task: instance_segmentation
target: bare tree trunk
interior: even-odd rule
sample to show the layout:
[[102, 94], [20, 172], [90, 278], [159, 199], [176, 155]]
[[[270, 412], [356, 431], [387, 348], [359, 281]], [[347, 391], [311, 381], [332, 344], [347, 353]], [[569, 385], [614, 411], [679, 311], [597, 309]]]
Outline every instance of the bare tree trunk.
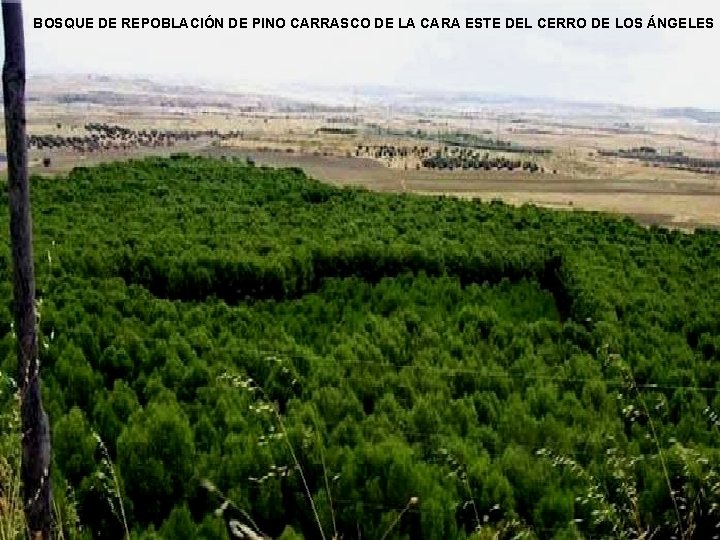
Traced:
[[40, 389], [35, 300], [35, 286], [32, 245], [32, 226], [27, 161], [25, 99], [25, 58], [22, 8], [20, 0], [2, 0], [2, 11], [5, 47], [5, 61], [3, 69], [3, 86], [8, 169], [8, 199], [10, 210], [10, 234], [13, 265], [14, 295], [14, 314], [18, 344], [19, 382], [21, 401], [22, 437], [22, 464], [23, 500], [29, 536], [33, 539], [49, 539], [51, 534], [50, 443], [48, 419], [43, 409]]

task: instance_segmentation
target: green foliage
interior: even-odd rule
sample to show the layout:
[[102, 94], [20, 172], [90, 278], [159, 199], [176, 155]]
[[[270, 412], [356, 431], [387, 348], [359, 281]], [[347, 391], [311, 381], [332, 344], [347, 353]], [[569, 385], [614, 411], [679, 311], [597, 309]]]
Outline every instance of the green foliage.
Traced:
[[76, 485], [86, 476], [95, 470], [95, 457], [96, 442], [83, 412], [74, 406], [68, 414], [56, 420], [54, 426], [53, 450], [55, 459], [69, 481]]
[[171, 398], [163, 401], [152, 401], [142, 410], [131, 416], [126, 427], [117, 439], [118, 466], [124, 482], [127, 495], [133, 501], [143, 502], [133, 506], [135, 515], [142, 521], [160, 521], [174, 505], [175, 501], [182, 500], [188, 493], [189, 487], [193, 479], [194, 457], [195, 453], [192, 432], [186, 415], [175, 401]]
[[194, 522], [187, 506], [180, 506], [173, 509], [168, 517], [163, 524], [160, 530], [160, 536], [165, 539], [182, 540], [195, 540], [197, 536], [196, 526]]
[[[54, 433], [56, 476], [76, 490], [80, 519], [96, 537], [123, 537], [118, 502], [123, 501], [133, 538], [225, 538], [224, 525], [213, 513], [219, 503], [199, 486], [207, 478], [271, 536], [318, 538], [314, 507], [327, 537], [400, 538], [560, 538], [622, 536], [627, 530], [649, 530], [664, 538], [677, 533], [678, 517], [667, 483], [693, 503], [679, 504], [680, 524], [699, 538], [710, 537], [718, 519], [713, 513], [720, 434], [717, 428], [720, 326], [720, 234], [706, 230], [690, 234], [636, 226], [633, 222], [587, 212], [559, 213], [532, 207], [338, 189], [309, 180], [298, 169], [276, 170], [240, 163], [180, 156], [76, 169], [65, 178], [32, 180], [44, 390]], [[0, 370], [14, 374], [14, 343], [8, 301], [0, 306]], [[92, 433], [98, 432], [117, 471], [117, 487], [106, 480], [112, 472]], [[6, 247], [0, 253], [0, 291], [9, 299]]]

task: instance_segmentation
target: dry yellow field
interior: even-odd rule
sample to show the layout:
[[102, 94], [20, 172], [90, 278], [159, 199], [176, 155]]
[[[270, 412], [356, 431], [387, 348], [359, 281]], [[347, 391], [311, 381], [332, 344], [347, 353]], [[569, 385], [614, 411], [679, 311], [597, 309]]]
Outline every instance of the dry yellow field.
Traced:
[[[620, 117], [613, 122], [592, 117], [567, 119], [546, 114], [495, 112], [462, 113], [390, 111], [386, 107], [366, 106], [339, 111], [311, 106], [288, 106], [255, 96], [205, 93], [190, 89], [157, 89], [148, 83], [94, 80], [35, 81], [36, 97], [28, 105], [28, 130], [30, 134], [75, 137], [87, 135], [86, 123], [104, 123], [136, 130], [150, 129], [174, 131], [209, 130], [241, 132], [240, 136], [222, 140], [200, 140], [173, 146], [83, 153], [68, 149], [32, 150], [30, 154], [32, 173], [56, 173], [81, 165], [145, 155], [165, 155], [180, 151], [204, 154], [250, 157], [260, 165], [301, 167], [312, 177], [338, 185], [359, 185], [375, 190], [501, 199], [512, 204], [532, 204], [561, 209], [586, 209], [630, 215], [642, 222], [689, 229], [699, 226], [720, 226], [720, 175], [651, 166], [634, 160], [600, 156], [597, 151], [652, 146], [663, 152], [680, 152], [697, 157], [718, 158], [717, 126], [688, 121], [672, 121], [634, 116], [631, 126]], [[447, 145], [442, 139], [452, 133], [468, 133], [494, 140], [498, 138], [515, 144], [551, 148], [550, 155], [513, 154], [508, 158], [535, 161], [546, 173], [498, 170], [435, 170], [419, 168], [419, 158], [355, 158], [357, 146], [430, 147], [433, 151]], [[107, 103], [84, 103], [81, 97], [96, 92], [110, 96]], [[350, 130], [342, 135], [321, 131], [329, 127]], [[491, 157], [505, 155], [500, 151], [489, 151]], [[43, 166], [43, 158], [51, 158], [50, 166]]]

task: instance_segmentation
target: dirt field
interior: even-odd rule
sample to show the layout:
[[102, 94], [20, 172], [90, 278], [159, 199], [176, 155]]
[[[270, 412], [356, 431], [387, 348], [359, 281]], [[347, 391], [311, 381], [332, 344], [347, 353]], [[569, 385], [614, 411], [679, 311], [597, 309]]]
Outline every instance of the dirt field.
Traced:
[[[82, 153], [64, 149], [31, 150], [31, 173], [56, 174], [76, 166], [149, 155], [167, 155], [176, 152], [249, 157], [260, 165], [301, 167], [312, 177], [340, 186], [356, 185], [383, 192], [408, 192], [503, 200], [512, 204], [531, 204], [567, 210], [584, 209], [626, 214], [643, 223], [690, 229], [700, 226], [720, 227], [720, 175], [652, 166], [633, 160], [599, 155], [599, 151], [651, 146], [666, 154], [680, 152], [690, 156], [717, 159], [719, 125], [654, 116], [651, 111], [632, 111], [632, 122], [611, 110], [603, 116], [575, 111], [531, 112], [483, 109], [479, 112], [456, 112], [437, 109], [391, 111], [381, 106], [326, 108], [269, 97], [156, 85], [150, 82], [78, 77], [60, 81], [45, 79], [31, 83], [34, 95], [28, 109], [30, 134], [69, 137], [87, 137], [86, 123], [104, 123], [136, 130], [216, 130], [241, 134], [228, 140], [201, 140], [164, 147]], [[552, 149], [550, 155], [514, 154], [505, 157], [536, 162], [545, 173], [499, 170], [443, 170], [419, 168], [419, 158], [354, 157], [359, 145], [387, 145], [397, 148], [430, 147], [434, 153], [447, 145], [442, 138], [465, 132], [478, 137]], [[490, 157], [502, 157], [504, 152], [491, 150]], [[342, 128], [342, 133], [330, 133], [327, 128]], [[44, 157], [52, 160], [49, 167], [42, 166]]]
[[611, 182], [596, 180], [576, 180], [566, 177], [493, 171], [483, 172], [402, 171], [385, 167], [374, 161], [351, 158], [314, 156], [291, 156], [273, 153], [239, 152], [236, 154], [251, 157], [258, 165], [277, 166], [297, 166], [302, 168], [312, 177], [338, 185], [359, 185], [373, 190], [399, 192], [404, 191], [430, 195], [440, 194], [467, 198], [500, 199], [510, 204], [522, 204], [529, 203], [545, 207], [567, 210], [585, 209], [629, 215], [644, 224], [655, 224], [691, 230], [699, 226], [720, 227], [720, 178], [701, 179], [694, 181], [665, 181], [615, 180]]
[[644, 224], [654, 224], [690, 230], [699, 226], [720, 228], [720, 178], [703, 176], [694, 179], [666, 180], [618, 179], [611, 180], [574, 178], [563, 175], [540, 174], [500, 171], [455, 171], [405, 170], [386, 167], [374, 160], [331, 156], [322, 156], [250, 151], [196, 145], [112, 152], [84, 157], [71, 153], [54, 152], [51, 168], [43, 168], [37, 155], [32, 161], [31, 172], [35, 174], [57, 174], [78, 166], [116, 160], [131, 159], [146, 155], [168, 155], [182, 150], [201, 155], [242, 157], [254, 160], [259, 166], [286, 167], [300, 167], [311, 177], [339, 186], [360, 186], [373, 190], [387, 192], [410, 192], [428, 195], [444, 195], [487, 200], [499, 199], [511, 204], [530, 204], [564, 210], [593, 210], [628, 215]]

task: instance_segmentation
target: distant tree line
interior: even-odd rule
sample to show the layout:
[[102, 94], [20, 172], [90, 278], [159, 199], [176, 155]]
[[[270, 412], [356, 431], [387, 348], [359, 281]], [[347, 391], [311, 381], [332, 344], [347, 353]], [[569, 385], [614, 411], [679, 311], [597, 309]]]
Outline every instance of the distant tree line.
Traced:
[[[34, 134], [28, 135], [28, 148], [40, 150], [66, 149], [82, 153], [90, 153], [111, 150], [125, 150], [144, 147], [172, 147], [179, 143], [185, 143], [202, 139], [227, 140], [242, 137], [242, 131], [234, 130], [222, 133], [217, 130], [170, 130], [148, 129], [136, 130], [116, 125], [101, 123], [85, 124], [84, 129], [88, 134], [81, 136], [66, 136], [53, 134], [39, 135]], [[58, 130], [63, 127], [59, 123]]]
[[627, 159], [633, 159], [649, 163], [655, 166], [665, 166], [700, 172], [716, 174], [720, 172], [720, 159], [703, 158], [687, 156], [680, 152], [664, 154], [654, 147], [643, 146], [629, 149], [621, 149], [616, 151], [606, 150], [599, 150], [598, 154], [602, 156], [611, 157], [617, 157]]

